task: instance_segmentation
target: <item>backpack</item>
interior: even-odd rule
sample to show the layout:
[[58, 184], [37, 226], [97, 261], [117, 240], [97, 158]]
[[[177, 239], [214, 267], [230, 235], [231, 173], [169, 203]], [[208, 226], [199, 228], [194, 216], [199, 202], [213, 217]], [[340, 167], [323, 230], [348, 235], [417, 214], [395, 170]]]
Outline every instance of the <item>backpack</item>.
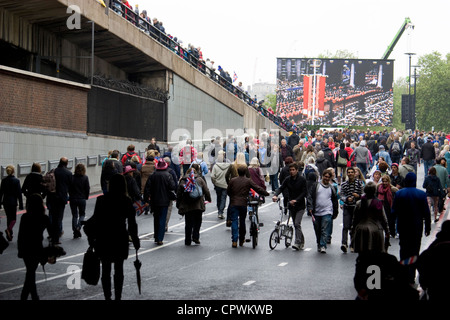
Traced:
[[55, 169], [51, 169], [50, 171], [46, 172], [43, 178], [42, 184], [47, 192], [51, 193], [55, 193], [56, 191], [56, 180], [54, 172]]
[[391, 150], [393, 155], [399, 155], [400, 153], [400, 146], [398, 142], [394, 142], [392, 146], [392, 149]]
[[194, 199], [198, 199], [203, 196], [203, 192], [202, 188], [198, 183], [196, 180], [194, 183], [195, 186], [192, 191], [188, 192], [190, 198]]
[[[190, 198], [194, 200], [197, 199], [198, 199], [203, 196], [203, 191], [201, 186], [199, 185], [197, 180], [201, 178], [196, 178], [198, 179], [194, 179], [193, 186], [188, 187], [187, 188], [185, 184], [184, 192], [188, 194]], [[191, 176], [187, 178], [186, 184], [188, 184], [191, 180], [189, 179], [194, 177], [192, 176]]]
[[308, 174], [312, 172], [312, 173], [316, 173], [316, 172], [312, 166], [311, 165], [307, 165], [304, 170], [304, 176], [307, 177], [308, 177]]
[[126, 166], [131, 164], [132, 162], [132, 157], [136, 154], [131, 154], [131, 155], [128, 153], [126, 153], [126, 158], [123, 168], [124, 166], [124, 171]]

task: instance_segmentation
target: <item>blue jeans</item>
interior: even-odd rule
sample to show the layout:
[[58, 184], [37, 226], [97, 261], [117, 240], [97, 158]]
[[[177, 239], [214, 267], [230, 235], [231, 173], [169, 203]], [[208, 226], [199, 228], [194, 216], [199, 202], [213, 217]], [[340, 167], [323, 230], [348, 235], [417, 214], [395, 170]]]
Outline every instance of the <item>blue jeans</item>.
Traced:
[[327, 248], [327, 241], [330, 235], [329, 233], [330, 229], [329, 226], [331, 225], [332, 221], [332, 216], [333, 215], [329, 214], [328, 215], [320, 216], [315, 216], [315, 221], [313, 224], [318, 246], [321, 247]]
[[367, 164], [365, 163], [356, 163], [357, 167], [360, 169], [363, 176], [365, 179], [367, 172]]
[[84, 220], [85, 218], [86, 204], [86, 199], [71, 199], [70, 202], [70, 206], [72, 214], [72, 230], [74, 231], [81, 230], [81, 224]]
[[277, 173], [273, 175], [269, 175], [270, 179], [270, 183], [272, 190], [272, 191], [276, 191], [279, 188], [278, 173]]
[[163, 207], [155, 207], [154, 210], [154, 232], [155, 242], [162, 242], [164, 238], [166, 222], [168, 210], [168, 209], [167, 205]]
[[241, 242], [245, 241], [246, 229], [246, 225], [245, 221], [247, 214], [247, 207], [245, 206], [234, 206], [230, 207], [230, 216], [231, 222], [232, 242], [237, 242], [239, 238]]
[[425, 177], [429, 176], [428, 175], [428, 171], [430, 167], [431, 168], [434, 164], [434, 160], [432, 159], [430, 160], [423, 160], [424, 168]]
[[227, 194], [227, 189], [215, 186], [216, 193], [217, 197], [217, 201], [218, 215], [222, 215], [224, 213], [224, 209], [226, 204]]

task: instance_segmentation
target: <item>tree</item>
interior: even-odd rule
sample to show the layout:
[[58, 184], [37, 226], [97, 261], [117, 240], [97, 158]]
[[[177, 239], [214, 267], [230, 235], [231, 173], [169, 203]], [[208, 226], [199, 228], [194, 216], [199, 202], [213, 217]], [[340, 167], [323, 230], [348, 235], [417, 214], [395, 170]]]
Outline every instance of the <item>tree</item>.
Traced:
[[318, 58], [323, 59], [358, 59], [358, 56], [355, 54], [344, 49], [345, 50], [337, 50], [335, 51], [337, 52], [333, 53], [328, 50], [324, 53], [319, 54]]
[[416, 86], [416, 107], [417, 127], [421, 130], [431, 130], [432, 126], [437, 131], [442, 130], [450, 133], [450, 53], [443, 59], [441, 54], [437, 52], [421, 56], [418, 61], [419, 68]]
[[263, 104], [263, 106], [267, 109], [272, 108], [273, 111], [276, 112], [276, 95], [274, 94], [268, 94], [267, 96], [266, 94], [265, 100]]

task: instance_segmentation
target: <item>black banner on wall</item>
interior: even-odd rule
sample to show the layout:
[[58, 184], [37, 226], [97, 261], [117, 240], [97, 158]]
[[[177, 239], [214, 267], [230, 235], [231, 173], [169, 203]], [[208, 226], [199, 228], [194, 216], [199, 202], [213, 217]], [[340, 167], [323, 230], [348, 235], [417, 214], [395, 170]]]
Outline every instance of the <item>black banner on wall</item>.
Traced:
[[167, 102], [160, 101], [127, 93], [117, 91], [96, 86], [92, 86], [88, 96], [88, 132], [92, 133], [143, 140], [150, 140], [153, 136], [158, 141], [167, 141]]

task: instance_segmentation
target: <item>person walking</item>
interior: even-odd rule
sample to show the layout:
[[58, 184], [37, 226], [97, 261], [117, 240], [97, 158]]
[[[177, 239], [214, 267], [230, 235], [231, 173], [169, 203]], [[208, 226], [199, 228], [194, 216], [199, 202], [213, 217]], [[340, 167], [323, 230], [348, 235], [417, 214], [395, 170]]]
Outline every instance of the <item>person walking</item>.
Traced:
[[288, 203], [289, 213], [294, 223], [295, 233], [295, 241], [293, 247], [296, 250], [300, 250], [304, 248], [305, 241], [301, 226], [302, 219], [306, 208], [307, 186], [306, 178], [298, 172], [298, 165], [292, 162], [289, 166], [289, 172], [290, 176], [284, 180], [281, 186], [276, 190], [272, 200], [276, 202], [280, 193], [287, 194], [288, 198]]
[[[415, 173], [410, 172], [406, 176], [404, 182], [404, 187], [397, 192], [393, 202], [392, 212], [397, 221], [397, 230], [399, 235], [400, 255], [400, 260], [410, 259], [418, 256], [420, 251], [421, 241], [423, 231], [426, 237], [430, 234], [431, 226], [431, 220], [427, 197], [425, 192], [416, 188], [417, 177]], [[409, 277], [410, 282], [414, 284], [415, 278], [415, 272], [416, 266], [412, 264], [408, 265]]]
[[54, 173], [56, 184], [56, 192], [52, 193], [49, 192], [47, 196], [47, 205], [49, 209], [49, 215], [51, 223], [51, 227], [50, 236], [52, 244], [56, 245], [60, 243], [59, 239], [63, 233], [63, 229], [62, 225], [64, 214], [65, 207], [68, 201], [68, 195], [70, 186], [73, 180], [73, 176], [71, 172], [67, 169], [68, 162], [68, 158], [62, 157], [57, 168], [55, 168]]
[[354, 252], [361, 254], [379, 252], [386, 252], [387, 245], [389, 244], [390, 230], [389, 232], [388, 221], [384, 211], [383, 202], [376, 197], [377, 187], [375, 183], [369, 182], [364, 188], [364, 193], [356, 205], [352, 224], [353, 244]]
[[176, 183], [173, 179], [171, 174], [167, 171], [168, 165], [164, 159], [160, 159], [157, 164], [155, 172], [147, 179], [146, 185], [144, 191], [144, 199], [151, 205], [152, 211], [154, 214], [154, 229], [155, 243], [162, 246], [165, 232], [168, 209], [170, 202], [170, 193], [176, 190]]
[[318, 253], [326, 253], [327, 245], [327, 241], [331, 236], [329, 226], [338, 214], [338, 204], [337, 191], [331, 182], [333, 175], [333, 170], [330, 168], [324, 170], [321, 181], [313, 183], [308, 190], [307, 205], [308, 215], [312, 217], [313, 225], [316, 236]]
[[230, 202], [229, 206], [230, 210], [229, 217], [231, 221], [232, 245], [233, 248], [237, 248], [237, 240], [242, 247], [245, 241], [246, 229], [245, 221], [247, 213], [247, 200], [251, 188], [261, 195], [268, 196], [268, 192], [253, 182], [250, 178], [246, 177], [248, 173], [248, 169], [246, 165], [239, 165], [237, 169], [238, 177], [232, 178], [228, 184], [227, 193], [230, 198]]
[[421, 159], [423, 160], [425, 177], [428, 175], [429, 169], [431, 167], [434, 165], [436, 156], [435, 151], [435, 149], [432, 143], [432, 138], [427, 136], [426, 141], [422, 146], [420, 153], [421, 151]]
[[38, 163], [32, 163], [31, 173], [27, 175], [22, 186], [22, 194], [28, 199], [29, 196], [35, 193], [37, 193], [41, 195], [43, 199], [45, 198], [46, 194], [46, 190], [43, 184], [42, 185], [43, 179], [43, 177], [41, 173], [41, 165]]
[[432, 167], [429, 169], [429, 173], [427, 177], [425, 177], [422, 187], [426, 190], [427, 201], [430, 208], [430, 212], [434, 212], [434, 222], [438, 222], [439, 204], [439, 198], [443, 191], [442, 185], [440, 179], [436, 176], [436, 167]]
[[450, 278], [446, 272], [439, 272], [442, 270], [448, 271], [450, 267], [450, 220], [447, 220], [442, 223], [440, 231], [436, 234], [436, 238], [427, 249], [421, 253], [417, 261], [417, 268], [419, 275], [419, 283], [422, 289], [424, 290], [426, 299], [428, 300], [445, 302], [448, 298], [448, 292], [450, 285]]
[[227, 194], [227, 188], [228, 184], [225, 177], [228, 170], [230, 166], [230, 163], [224, 161], [223, 152], [218, 155], [218, 157], [216, 162], [213, 166], [211, 174], [211, 180], [214, 186], [216, 193], [218, 216], [219, 219], [224, 219], [224, 209], [226, 204]]
[[[204, 180], [200, 178], [195, 167], [192, 167], [187, 170], [186, 176], [182, 177], [178, 185], [176, 206], [178, 209], [178, 213], [185, 216], [185, 245], [190, 246], [192, 241], [196, 244], [200, 244], [200, 230], [202, 222], [202, 215], [205, 210], [205, 200], [211, 203], [211, 196], [207, 185]], [[187, 186], [185, 185], [193, 183], [197, 187], [202, 189], [202, 195], [197, 198], [192, 198], [186, 190]], [[193, 171], [193, 176], [190, 175]]]
[[361, 171], [364, 177], [365, 176], [366, 176], [369, 164], [370, 164], [369, 152], [366, 146], [366, 141], [362, 140], [359, 145], [359, 146], [355, 148], [355, 149], [350, 156], [350, 158], [354, 158], [352, 157], [355, 156], [356, 165]]
[[[347, 180], [341, 184], [341, 198], [344, 203], [343, 208], [343, 226], [342, 233], [341, 250], [346, 254], [348, 247], [348, 236], [351, 230], [352, 223], [353, 219], [353, 214], [356, 206], [356, 202], [360, 199], [363, 192], [363, 184], [361, 180], [355, 178], [355, 170], [352, 166], [347, 169]], [[352, 241], [352, 236], [350, 233], [351, 239]]]
[[36, 284], [36, 270], [43, 257], [43, 234], [45, 230], [50, 228], [50, 222], [49, 218], [45, 213], [44, 201], [41, 195], [37, 193], [28, 195], [26, 207], [26, 211], [21, 218], [19, 228], [17, 244], [18, 253], [18, 257], [24, 260], [24, 262], [26, 269], [25, 281], [21, 293], [21, 300], [27, 300], [29, 295], [31, 295], [32, 300], [39, 300]]
[[128, 258], [129, 250], [129, 238], [131, 238], [135, 250], [140, 249], [140, 240], [138, 236], [138, 228], [135, 217], [136, 215], [131, 198], [127, 194], [127, 190], [125, 177], [121, 174], [115, 174], [110, 180], [108, 193], [97, 198], [93, 215], [85, 224], [84, 229], [88, 237], [89, 244], [93, 246], [96, 253], [101, 260], [102, 270], [101, 280], [104, 296], [106, 300], [111, 300], [112, 296], [111, 288], [111, 278], [112, 264], [114, 264], [114, 286], [115, 300], [121, 300], [124, 278], [124, 261]]
[[13, 228], [16, 222], [17, 216], [17, 207], [19, 204], [19, 210], [23, 210], [23, 204], [22, 193], [20, 184], [20, 180], [14, 176], [15, 170], [13, 165], [7, 165], [6, 170], [7, 176], [2, 179], [0, 187], [0, 209], [3, 205], [6, 215], [7, 219], [7, 227], [5, 231], [6, 237], [8, 241], [12, 241], [13, 237]]
[[81, 237], [81, 226], [85, 218], [86, 208], [86, 201], [89, 197], [90, 191], [90, 185], [88, 176], [86, 174], [86, 168], [84, 164], [80, 163], [76, 165], [75, 170], [73, 177], [72, 183], [69, 189], [69, 199], [72, 216], [72, 224], [73, 238], [76, 239]]
[[390, 178], [387, 174], [381, 175], [381, 182], [377, 186], [377, 198], [382, 201], [385, 214], [388, 220], [389, 229], [390, 231], [390, 235], [395, 238], [396, 234], [396, 221], [391, 211], [392, 206], [394, 197], [396, 193], [399, 189], [392, 185]]

